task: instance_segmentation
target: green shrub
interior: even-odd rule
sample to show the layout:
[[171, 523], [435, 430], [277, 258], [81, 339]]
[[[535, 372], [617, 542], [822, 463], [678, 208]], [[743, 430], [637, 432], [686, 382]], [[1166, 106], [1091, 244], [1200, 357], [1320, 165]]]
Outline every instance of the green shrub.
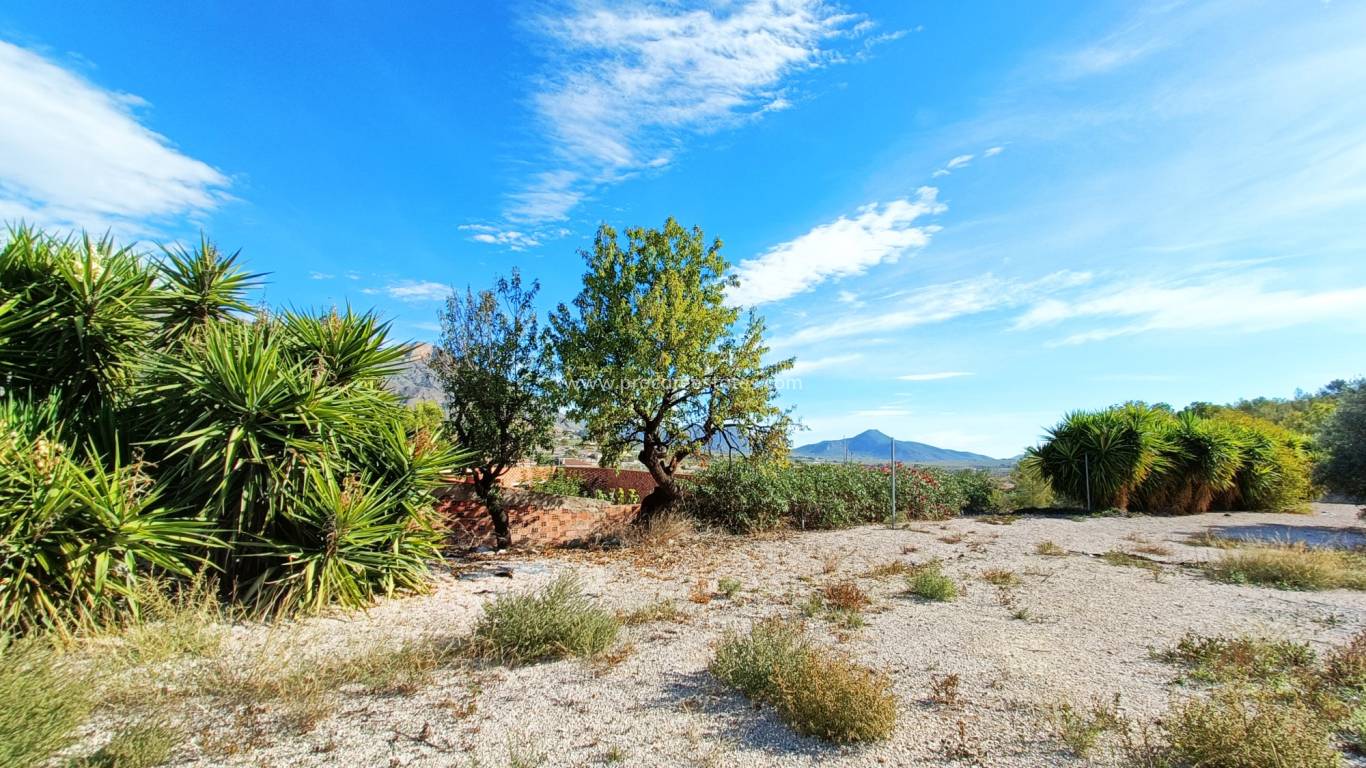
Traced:
[[[715, 462], [690, 479], [685, 507], [692, 515], [737, 532], [756, 532], [791, 525], [806, 528], [832, 529], [885, 520], [890, 516], [890, 479], [888, 469], [855, 464], [788, 464], [761, 461], [739, 460]], [[952, 474], [940, 470], [901, 466], [897, 468], [897, 514], [914, 519], [944, 519], [958, 514], [966, 503], [961, 485]]]
[[805, 663], [813, 648], [800, 624], [778, 619], [768, 619], [755, 623], [748, 634], [729, 632], [724, 636], [710, 665], [710, 671], [717, 678], [753, 700], [772, 703], [777, 700], [780, 690], [777, 681], [782, 677], [791, 677], [795, 668]]
[[755, 701], [770, 704], [794, 731], [838, 743], [869, 741], [888, 737], [896, 724], [896, 701], [886, 676], [811, 644], [799, 624], [771, 619], [755, 623], [748, 634], [729, 633], [724, 637], [710, 666], [713, 676]]
[[1287, 701], [1259, 691], [1239, 688], [1224, 688], [1215, 692], [1208, 698], [1195, 698], [1178, 705], [1162, 720], [1161, 729], [1168, 743], [1164, 753], [1165, 765], [1209, 768], [1338, 768], [1342, 759], [1336, 748], [1332, 724], [1315, 711], [1297, 700]]
[[1008, 478], [1009, 489], [1005, 493], [1005, 505], [1008, 510], [1033, 509], [1049, 508], [1055, 504], [1055, 495], [1051, 486], [1041, 475], [1037, 465], [1022, 460], [1013, 467]]
[[1313, 673], [1317, 654], [1306, 644], [1286, 640], [1278, 641], [1244, 636], [1236, 637], [1203, 637], [1189, 632], [1171, 649], [1161, 654], [1165, 660], [1180, 663], [1188, 667], [1192, 679], [1208, 683], [1256, 682], [1277, 687], [1290, 684], [1295, 680]]
[[965, 469], [954, 472], [951, 476], [963, 498], [962, 511], [973, 513], [997, 513], [1011, 511], [1005, 492], [1000, 483], [989, 471], [982, 469]]
[[52, 646], [36, 641], [23, 641], [0, 648], [0, 768], [28, 768], [42, 764], [74, 741], [76, 729], [94, 708], [90, 683], [65, 665], [64, 661]]
[[916, 571], [907, 578], [908, 591], [912, 594], [925, 599], [938, 602], [947, 602], [955, 600], [958, 595], [958, 586], [950, 577], [943, 573], [942, 566], [939, 561], [935, 560], [917, 567]]
[[583, 496], [585, 492], [584, 485], [581, 479], [557, 469], [544, 478], [529, 483], [527, 487], [533, 491], [551, 495], [575, 497]]
[[558, 578], [543, 588], [533, 592], [503, 596], [485, 605], [483, 614], [474, 631], [472, 646], [477, 655], [502, 663], [515, 665], [528, 664], [574, 656], [585, 657], [597, 655], [609, 648], [616, 638], [621, 623], [610, 613], [596, 606], [584, 595], [577, 578], [567, 575]]

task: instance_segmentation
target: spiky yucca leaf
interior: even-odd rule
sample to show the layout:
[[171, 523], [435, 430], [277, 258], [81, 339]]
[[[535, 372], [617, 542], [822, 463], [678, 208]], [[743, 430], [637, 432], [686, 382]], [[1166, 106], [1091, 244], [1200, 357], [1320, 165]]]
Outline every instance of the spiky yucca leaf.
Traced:
[[239, 251], [225, 257], [207, 238], [201, 237], [200, 245], [192, 251], [180, 246], [162, 248], [164, 259], [157, 266], [164, 293], [161, 299], [160, 330], [163, 341], [168, 342], [188, 337], [210, 321], [227, 319], [235, 312], [247, 312], [251, 309], [244, 299], [246, 292], [259, 285], [261, 274], [247, 273], [238, 267]]

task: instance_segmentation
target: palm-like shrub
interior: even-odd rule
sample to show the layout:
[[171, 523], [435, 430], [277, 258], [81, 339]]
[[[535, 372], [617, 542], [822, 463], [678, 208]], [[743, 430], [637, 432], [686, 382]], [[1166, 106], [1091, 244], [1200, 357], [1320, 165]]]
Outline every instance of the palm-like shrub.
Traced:
[[388, 326], [369, 313], [250, 313], [243, 294], [257, 280], [205, 240], [195, 251], [167, 250], [154, 259], [102, 240], [59, 238], [21, 227], [0, 248], [0, 528], [0, 631], [87, 620], [136, 606], [142, 579], [188, 575], [208, 563], [226, 595], [278, 608], [362, 605], [377, 595], [421, 585], [429, 560], [439, 555], [440, 533], [432, 516], [432, 490], [461, 458], [438, 434], [409, 424], [402, 405], [383, 385], [410, 349], [388, 341]]
[[196, 563], [197, 553], [214, 544], [207, 523], [185, 517], [164, 503], [141, 465], [125, 465], [114, 455], [108, 465], [87, 451], [69, 443], [59, 416], [60, 402], [55, 396], [33, 405], [15, 400], [0, 401], [0, 540], [0, 628], [28, 629], [103, 618], [137, 593], [149, 570], [188, 577]]
[[1252, 416], [1224, 409], [1202, 415], [1194, 411], [1173, 413], [1165, 409], [1132, 403], [1100, 411], [1069, 413], [1040, 446], [1029, 449], [1023, 466], [1041, 475], [1057, 493], [1077, 503], [1090, 496], [1094, 507], [1132, 509], [1163, 513], [1199, 513], [1214, 509], [1292, 509], [1310, 496], [1308, 445], [1303, 437]]
[[0, 303], [14, 303], [6, 321], [8, 342], [0, 348], [0, 383], [13, 395], [40, 398], [59, 392], [69, 416], [87, 424], [129, 390], [139, 358], [153, 334], [158, 295], [154, 268], [127, 249], [118, 249], [110, 240], [60, 239], [29, 228], [10, 230], [8, 241], [0, 252]]

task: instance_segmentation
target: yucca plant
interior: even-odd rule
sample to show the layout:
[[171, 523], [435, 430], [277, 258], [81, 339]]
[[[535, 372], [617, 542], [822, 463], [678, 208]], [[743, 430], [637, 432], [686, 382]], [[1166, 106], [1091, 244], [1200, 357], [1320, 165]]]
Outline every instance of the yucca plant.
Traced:
[[1048, 481], [1055, 491], [1075, 501], [1086, 499], [1088, 482], [1094, 505], [1167, 513], [1196, 513], [1216, 509], [1292, 509], [1310, 497], [1308, 442], [1302, 437], [1257, 418], [1224, 409], [1205, 415], [1193, 410], [1175, 414], [1167, 410], [1133, 403], [1101, 411], [1070, 413], [1042, 445], [1030, 449], [1024, 462]]
[[193, 336], [210, 321], [227, 319], [235, 313], [246, 313], [251, 309], [245, 300], [246, 292], [258, 286], [261, 274], [247, 273], [238, 267], [238, 251], [226, 257], [202, 235], [199, 247], [192, 251], [180, 246], [162, 249], [163, 259], [156, 265], [161, 282], [160, 310], [159, 315], [161, 341], [168, 343]]
[[1045, 443], [1028, 451], [1027, 462], [1050, 482], [1055, 491], [1077, 502], [1091, 498], [1093, 507], [1127, 509], [1131, 497], [1150, 475], [1163, 472], [1167, 467], [1167, 438], [1156, 427], [1165, 415], [1146, 405], [1132, 403], [1098, 412], [1075, 412], [1067, 415], [1062, 423], [1050, 430]]
[[39, 626], [61, 628], [100, 619], [126, 607], [136, 611], [140, 580], [161, 574], [188, 576], [201, 564], [197, 554], [217, 545], [207, 524], [184, 517], [163, 502], [141, 464], [124, 464], [115, 455], [108, 469], [93, 453], [68, 443], [60, 415], [60, 395], [56, 394], [34, 405], [14, 400], [0, 401], [0, 508], [6, 512], [0, 516], [0, 630], [26, 630]]
[[1150, 512], [1196, 514], [1208, 511], [1216, 498], [1233, 488], [1237, 472], [1244, 462], [1247, 445], [1244, 436], [1226, 424], [1201, 418], [1190, 412], [1184, 412], [1172, 418], [1155, 422], [1154, 428], [1162, 431], [1166, 470], [1150, 474], [1139, 488], [1135, 506]]
[[402, 498], [407, 488], [377, 484], [373, 478], [352, 474], [339, 477], [338, 468], [323, 460], [305, 469], [305, 479], [298, 491], [291, 494], [289, 507], [274, 526], [267, 544], [271, 563], [248, 592], [261, 597], [266, 604], [314, 610], [333, 605], [361, 608], [375, 597], [421, 587], [429, 562], [439, 557], [441, 537], [431, 505], [412, 511]]
[[104, 410], [114, 405], [130, 388], [139, 359], [151, 343], [158, 296], [154, 283], [154, 270], [130, 248], [117, 248], [109, 239], [93, 240], [89, 237], [60, 239], [28, 228], [10, 229], [8, 239], [0, 251], [0, 301], [12, 306], [6, 320], [8, 342], [0, 348], [0, 379], [7, 391], [28, 397], [45, 397], [50, 393], [60, 393], [68, 416], [84, 421], [94, 420]]

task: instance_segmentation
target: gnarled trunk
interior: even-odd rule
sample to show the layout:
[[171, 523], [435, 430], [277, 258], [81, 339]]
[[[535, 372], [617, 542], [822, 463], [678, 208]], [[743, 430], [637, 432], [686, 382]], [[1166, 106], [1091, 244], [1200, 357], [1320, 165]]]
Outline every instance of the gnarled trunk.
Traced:
[[641, 500], [641, 508], [637, 521], [645, 522], [677, 501], [682, 494], [673, 475], [674, 467], [665, 461], [663, 447], [647, 441], [638, 458], [647, 469], [656, 483], [655, 489]]
[[498, 477], [503, 473], [481, 470], [475, 470], [474, 492], [485, 506], [493, 524], [495, 537], [495, 548], [500, 549], [508, 549], [512, 545], [509, 521], [506, 510], [502, 504]]

